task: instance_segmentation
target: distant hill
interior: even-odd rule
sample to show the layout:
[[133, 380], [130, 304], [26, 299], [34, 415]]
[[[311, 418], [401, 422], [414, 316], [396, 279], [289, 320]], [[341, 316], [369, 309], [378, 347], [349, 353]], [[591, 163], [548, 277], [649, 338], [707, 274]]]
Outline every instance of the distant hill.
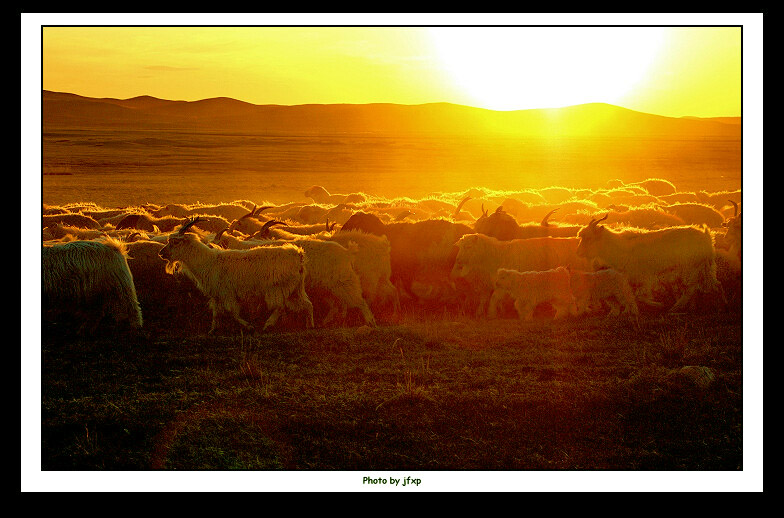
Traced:
[[743, 118], [739, 117], [717, 117], [705, 118], [689, 116], [685, 116], [681, 118], [687, 119], [719, 122], [727, 124], [741, 124]]
[[740, 138], [740, 118], [705, 118], [689, 117], [673, 118], [643, 113], [604, 103], [583, 104], [563, 108], [497, 111], [447, 103], [408, 105], [385, 103], [353, 104], [257, 105], [225, 97], [191, 101], [163, 100], [148, 95], [128, 99], [92, 98], [72, 94], [44, 90], [42, 96], [44, 131], [65, 127], [74, 128], [175, 129], [222, 132], [245, 131], [266, 134], [383, 134], [545, 136], [590, 137], [620, 136], [654, 138]]

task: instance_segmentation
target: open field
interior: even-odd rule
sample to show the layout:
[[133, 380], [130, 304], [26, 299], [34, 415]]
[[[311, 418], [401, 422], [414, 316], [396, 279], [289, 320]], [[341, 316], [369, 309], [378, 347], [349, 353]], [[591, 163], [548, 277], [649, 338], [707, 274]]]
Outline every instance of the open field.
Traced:
[[309, 201], [302, 193], [313, 185], [322, 185], [332, 192], [359, 192], [391, 198], [402, 196], [418, 198], [437, 192], [455, 192], [484, 186], [500, 190], [536, 189], [555, 185], [578, 188], [594, 188], [616, 178], [628, 183], [651, 178], [666, 178], [685, 192], [734, 190], [740, 187], [741, 144], [738, 139], [648, 140], [629, 138], [574, 138], [552, 139], [498, 137], [490, 138], [338, 135], [308, 136], [271, 136], [260, 134], [214, 134], [179, 131], [105, 130], [63, 130], [43, 132], [42, 202], [55, 205], [87, 200], [107, 207], [148, 203], [215, 203], [241, 199], [279, 203]]
[[[45, 326], [42, 347], [42, 470], [232, 470], [636, 470], [743, 470], [741, 321], [739, 315], [685, 316], [644, 315], [638, 323], [585, 317], [557, 323], [542, 319], [527, 324], [511, 318], [484, 322], [457, 316], [434, 318], [408, 313], [399, 325], [286, 331], [246, 337], [239, 333], [208, 338], [201, 324], [174, 326], [149, 318], [145, 337], [106, 336], [91, 340], [69, 338]], [[715, 377], [709, 384], [678, 370], [685, 366], [707, 366]]]
[[[464, 312], [405, 303], [401, 320], [379, 319], [379, 327], [366, 328], [354, 314], [344, 326], [303, 330], [286, 323], [270, 332], [248, 336], [235, 326], [210, 337], [207, 304], [189, 300], [178, 314], [157, 313], [155, 307], [142, 307], [145, 324], [140, 336], [110, 330], [87, 339], [61, 323], [44, 323], [41, 342], [41, 469], [45, 471], [173, 470], [354, 471], [360, 480], [364, 472], [413, 471], [740, 471], [744, 470], [743, 323], [740, 300], [732, 300], [735, 312], [680, 314], [644, 311], [639, 320], [574, 317], [556, 323], [543, 314], [530, 323], [508, 316], [493, 320], [471, 318]], [[509, 191], [556, 186], [595, 188], [615, 179], [631, 182], [666, 177], [682, 192], [740, 190], [740, 140], [726, 139], [640, 141], [633, 139], [490, 139], [339, 136], [200, 135], [180, 132], [88, 131], [44, 131], [41, 201], [48, 206], [90, 201], [102, 207], [249, 200], [253, 203], [313, 203], [303, 192], [316, 183], [340, 193], [361, 192], [388, 200], [400, 195], [418, 199], [445, 193], [444, 201], [454, 205], [460, 192], [475, 186], [478, 171], [497, 192], [486, 194], [494, 211]], [[565, 222], [566, 208], [552, 219]]]

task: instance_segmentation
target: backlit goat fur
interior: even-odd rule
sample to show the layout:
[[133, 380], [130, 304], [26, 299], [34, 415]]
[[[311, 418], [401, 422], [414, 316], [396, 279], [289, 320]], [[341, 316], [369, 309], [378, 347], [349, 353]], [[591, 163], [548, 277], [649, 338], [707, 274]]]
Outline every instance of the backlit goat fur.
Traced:
[[493, 291], [496, 274], [499, 268], [511, 269], [519, 271], [543, 271], [553, 269], [559, 266], [569, 267], [574, 270], [590, 270], [590, 262], [577, 256], [578, 238], [567, 238], [545, 237], [502, 241], [480, 233], [464, 235], [457, 243], [458, 251], [450, 277], [460, 284], [469, 297], [477, 298], [478, 304], [476, 311], [477, 316], [484, 315], [487, 310], [487, 304]]
[[328, 308], [328, 312], [323, 321], [323, 325], [329, 324], [338, 312], [344, 319], [349, 308], [359, 309], [367, 325], [375, 325], [374, 316], [363, 296], [361, 282], [353, 267], [354, 257], [358, 250], [358, 245], [350, 241], [345, 247], [336, 242], [319, 240], [305, 236], [298, 236], [291, 240], [276, 239], [264, 240], [240, 240], [235, 237], [222, 234], [215, 243], [231, 249], [242, 249], [249, 250], [261, 246], [279, 246], [290, 244], [303, 248], [305, 255], [305, 288], [312, 302], [324, 303]]
[[514, 217], [499, 206], [493, 214], [485, 214], [474, 223], [473, 227], [475, 231], [504, 241], [514, 239], [523, 239], [537, 237], [575, 237], [581, 227], [574, 225], [563, 226], [550, 224], [548, 220], [558, 208], [552, 210], [546, 214], [539, 224], [535, 223], [518, 224]]
[[305, 191], [305, 196], [312, 198], [316, 203], [336, 205], [342, 203], [361, 203], [366, 201], [366, 196], [360, 193], [344, 194], [331, 194], [323, 187], [315, 185]]
[[575, 299], [570, 290], [570, 275], [567, 269], [563, 267], [542, 271], [528, 271], [522, 272], [510, 269], [501, 268], [496, 271], [493, 293], [489, 304], [488, 315], [493, 319], [496, 315], [496, 309], [497, 305], [503, 297], [508, 296], [512, 298], [516, 310], [520, 319], [527, 320], [532, 320], [534, 311], [539, 304], [548, 303], [556, 310], [554, 318], [558, 319], [568, 314], [577, 314]]
[[132, 275], [127, 262], [126, 250], [122, 242], [111, 238], [105, 238], [99, 241], [77, 241], [42, 247], [42, 304], [45, 313], [50, 312], [72, 314], [84, 320], [80, 331], [94, 332], [103, 317], [108, 316], [118, 323], [127, 323], [133, 329], [141, 329], [143, 322]]
[[254, 330], [253, 326], [240, 317], [241, 303], [264, 303], [271, 312], [264, 325], [264, 330], [274, 325], [283, 311], [306, 312], [305, 327], [313, 327], [313, 306], [305, 291], [305, 254], [302, 248], [292, 245], [260, 247], [247, 250], [223, 250], [203, 244], [196, 235], [184, 232], [199, 220], [194, 219], [181, 227], [178, 232], [171, 234], [165, 247], [158, 254], [169, 262], [168, 271], [173, 273], [178, 264], [208, 299], [213, 315], [210, 333], [215, 331], [220, 312], [227, 312], [247, 330]]
[[597, 309], [601, 310], [605, 305], [611, 308], [607, 316], [612, 317], [625, 313], [632, 316], [636, 316], [640, 313], [632, 290], [624, 274], [611, 269], [604, 269], [593, 272], [577, 271], [570, 271], [570, 282], [572, 293], [575, 297], [579, 314]]
[[390, 259], [392, 275], [391, 282], [398, 287], [399, 291], [416, 299], [418, 295], [411, 289], [415, 279], [423, 279], [422, 272], [428, 272], [427, 278], [433, 279], [436, 285], [441, 286], [449, 284], [449, 273], [452, 267], [457, 250], [454, 245], [460, 237], [473, 232], [470, 226], [443, 219], [432, 219], [415, 222], [401, 222], [384, 224], [377, 216], [358, 211], [343, 225], [338, 233], [357, 230], [387, 237], [390, 244]]
[[696, 294], [703, 293], [724, 301], [724, 295], [716, 276], [716, 264], [711, 236], [707, 228], [702, 231], [693, 227], [676, 227], [659, 230], [614, 232], [597, 223], [606, 220], [606, 216], [598, 220], [592, 220], [578, 235], [580, 242], [578, 252], [580, 256], [624, 273], [632, 287], [638, 300], [653, 301], [655, 291], [669, 290], [679, 295], [671, 310], [684, 309]]

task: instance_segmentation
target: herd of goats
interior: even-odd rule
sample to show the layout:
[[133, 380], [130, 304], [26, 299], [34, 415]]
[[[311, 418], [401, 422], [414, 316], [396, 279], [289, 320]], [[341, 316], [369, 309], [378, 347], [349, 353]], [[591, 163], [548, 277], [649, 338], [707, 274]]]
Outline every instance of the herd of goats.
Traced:
[[303, 328], [400, 321], [401, 311], [419, 307], [430, 313], [451, 310], [477, 318], [519, 317], [524, 320], [596, 314], [608, 318], [636, 318], [640, 312], [740, 311], [742, 273], [740, 191], [680, 192], [667, 180], [651, 179], [632, 184], [614, 180], [601, 189], [548, 188], [498, 192], [483, 189], [411, 199], [383, 199], [364, 194], [331, 194], [317, 185], [304, 192], [312, 201], [276, 205], [239, 201], [217, 204], [177, 204], [106, 208], [88, 202], [43, 207], [42, 308], [44, 322], [69, 322], [82, 334], [93, 334], [106, 323], [140, 329], [149, 316], [194, 318], [203, 307], [204, 326], [211, 310], [210, 334], [228, 321], [245, 332], [275, 327], [281, 317]]

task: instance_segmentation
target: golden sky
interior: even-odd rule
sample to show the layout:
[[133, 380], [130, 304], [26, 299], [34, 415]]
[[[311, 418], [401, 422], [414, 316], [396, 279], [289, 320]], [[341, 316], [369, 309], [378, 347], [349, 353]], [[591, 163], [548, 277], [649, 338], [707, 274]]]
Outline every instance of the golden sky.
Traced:
[[645, 112], [671, 116], [739, 116], [741, 108], [741, 27], [524, 27], [518, 26], [370, 27], [260, 27], [211, 27], [55, 26], [42, 28], [42, 88], [94, 97], [128, 98], [140, 95], [190, 101], [214, 97], [230, 97], [256, 104], [358, 103], [383, 102], [410, 104], [449, 102], [502, 110], [554, 107], [591, 102], [606, 102]]
[[93, 97], [128, 98], [141, 95], [188, 101], [214, 97], [229, 97], [256, 104], [359, 103], [383, 102], [409, 104], [448, 102], [501, 110], [555, 107], [590, 102], [605, 102], [644, 112], [670, 116], [739, 116], [741, 111], [741, 27], [607, 27], [459, 26], [425, 27], [404, 26], [210, 27], [201, 26], [125, 27], [42, 27], [42, 88]]

